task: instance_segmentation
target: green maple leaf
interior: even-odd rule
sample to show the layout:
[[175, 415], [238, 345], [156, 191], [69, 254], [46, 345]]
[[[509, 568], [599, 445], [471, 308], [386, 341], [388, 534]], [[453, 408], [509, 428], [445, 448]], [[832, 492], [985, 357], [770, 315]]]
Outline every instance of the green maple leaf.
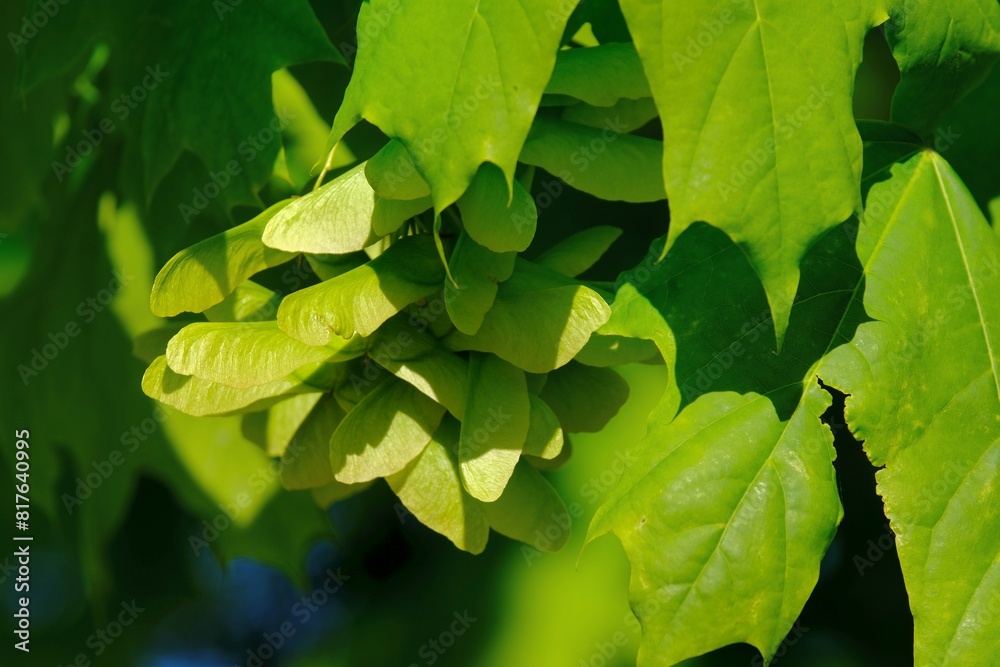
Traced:
[[819, 419], [831, 400], [818, 383], [817, 363], [829, 349], [848, 339], [860, 316], [852, 301], [861, 284], [861, 270], [850, 262], [851, 238], [840, 229], [833, 230], [807, 255], [785, 345], [780, 355], [773, 354], [773, 326], [763, 291], [741, 249], [714, 228], [700, 224], [688, 230], [658, 264], [659, 246], [655, 244], [648, 261], [623, 276], [610, 321], [601, 332], [650, 338], [659, 343], [670, 370], [669, 387], [620, 484], [594, 518], [589, 538], [611, 531], [622, 541], [633, 567], [631, 603], [644, 628], [639, 665], [673, 664], [731, 643], [750, 642], [769, 660], [794, 623], [817, 580], [820, 561], [842, 517], [833, 466], [832, 435]]
[[[168, 74], [157, 86], [148, 103], [141, 137], [147, 195], [151, 193], [186, 148], [199, 156], [211, 173], [228, 172], [232, 182], [222, 189], [227, 203], [257, 203], [256, 190], [267, 181], [281, 146], [280, 130], [284, 121], [273, 111], [271, 97], [271, 74], [285, 66], [315, 60], [345, 61], [330, 43], [306, 0], [268, 0], [238, 7], [225, 6], [228, 11], [219, 11], [217, 4], [187, 1], [170, 5], [169, 18], [173, 26], [160, 54], [162, 67]], [[236, 175], [228, 168], [234, 163], [241, 169]]]
[[977, 665], [1000, 649], [1000, 560], [1000, 496], [996, 484], [1000, 455], [1000, 242], [960, 179], [939, 155], [913, 146], [910, 158], [901, 159], [869, 194], [857, 246], [868, 278], [863, 305], [876, 322], [861, 325], [851, 343], [836, 350], [820, 371], [827, 382], [850, 394], [846, 411], [847, 422], [877, 467], [878, 488], [894, 531], [915, 625], [915, 665]]
[[927, 136], [933, 133], [951, 106], [984, 81], [1000, 55], [1000, 5], [993, 0], [950, 0], [946, 2], [925, 2], [921, 0], [896, 0], [891, 19], [886, 26], [886, 36], [901, 70], [901, 80], [893, 95], [892, 120]]
[[267, 182], [282, 144], [280, 131], [291, 119], [292, 110], [273, 109], [271, 74], [285, 66], [319, 60], [344, 62], [327, 37], [306, 0], [269, 0], [236, 6], [203, 0], [133, 0], [117, 3], [101, 0], [88, 3], [67, 3], [24, 49], [21, 86], [28, 89], [73, 65], [96, 41], [105, 40], [111, 45], [111, 72], [113, 97], [125, 94], [111, 105], [114, 123], [124, 122], [139, 140], [144, 167], [143, 180], [147, 201], [151, 202], [156, 188], [186, 150], [196, 155], [206, 168], [201, 188], [218, 186], [218, 197], [228, 207], [238, 204], [259, 205], [257, 191]]
[[[806, 255], [783, 350], [776, 356], [772, 346], [774, 327], [765, 295], [744, 252], [721, 232], [706, 225], [694, 225], [679, 238], [661, 263], [659, 242], [640, 266], [623, 275], [605, 333], [644, 337], [658, 342], [671, 374], [667, 391], [620, 484], [594, 518], [589, 538], [612, 531], [624, 544], [635, 572], [630, 587], [633, 608], [644, 628], [639, 665], [672, 664], [734, 642], [750, 642], [769, 660], [795, 621], [817, 580], [820, 562], [840, 521], [841, 510], [833, 467], [832, 435], [819, 419], [831, 401], [819, 383], [827, 353], [849, 339], [865, 316], [858, 301], [865, 282], [853, 250], [852, 222], [828, 232]], [[882, 163], [895, 159], [900, 149], [880, 151], [873, 147], [865, 186], [880, 177]]]
[[767, 659], [773, 656], [799, 614], [818, 577], [819, 561], [833, 537], [841, 512], [833, 466], [832, 435], [818, 419], [832, 399], [815, 383], [789, 422], [781, 422], [766, 396], [718, 392], [701, 397], [670, 423], [655, 420], [646, 439], [635, 449], [635, 460], [590, 525], [590, 539], [611, 530], [621, 540], [633, 566], [630, 588], [633, 609], [644, 627], [638, 665], [670, 665], [730, 643], [745, 641], [757, 647]]
[[799, 263], [809, 246], [821, 235], [860, 209], [861, 141], [854, 124], [851, 99], [866, 32], [885, 18], [885, 13], [870, 0], [859, 0], [813, 7], [787, 2], [734, 3], [727, 0], [710, 0], [693, 4], [623, 0], [622, 6], [664, 124], [664, 178], [671, 207], [670, 244], [695, 221], [705, 221], [721, 228], [746, 250], [767, 292], [780, 347], [799, 279]]
[[501, 496], [520, 458], [530, 428], [530, 402], [524, 371], [493, 355], [475, 353], [470, 356], [467, 407], [463, 415], [458, 454], [462, 481], [470, 495], [485, 502], [493, 502]]
[[461, 197], [482, 163], [491, 162], [499, 166], [511, 188], [518, 156], [552, 71], [563, 30], [575, 1], [543, 0], [528, 3], [517, 0], [456, 0], [443, 12], [440, 4], [431, 0], [373, 0], [362, 5], [357, 31], [370, 37], [359, 51], [354, 73], [331, 133], [331, 147], [364, 117], [388, 135], [401, 141], [413, 156], [421, 175], [430, 186], [437, 211], [443, 209]]

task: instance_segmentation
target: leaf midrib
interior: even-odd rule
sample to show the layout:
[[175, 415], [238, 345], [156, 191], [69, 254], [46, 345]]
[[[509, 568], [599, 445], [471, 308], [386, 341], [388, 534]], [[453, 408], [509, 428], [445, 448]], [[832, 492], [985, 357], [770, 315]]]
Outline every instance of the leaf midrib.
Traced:
[[[694, 580], [688, 585], [684, 597], [677, 607], [674, 616], [680, 614], [704, 573], [710, 561], [715, 557], [733, 523], [733, 518], [742, 506], [750, 492], [755, 486], [762, 473], [772, 461], [776, 451], [781, 444], [791, 420], [780, 422], [780, 430], [771, 449], [764, 458], [759, 468], [748, 483], [741, 497], [734, 505], [716, 543], [708, 556], [702, 564]], [[761, 400], [770, 400], [765, 396], [759, 393], [755, 398], [732, 410], [726, 412], [699, 429], [697, 433], [686, 439], [654, 465], [639, 480], [646, 479], [683, 447], [687, 445], [695, 438], [714, 426], [754, 406]], [[787, 523], [787, 506], [783, 501], [785, 519]], [[638, 484], [633, 484], [630, 489], [634, 489]], [[786, 557], [787, 555], [787, 539], [786, 541]], [[787, 557], [785, 567], [787, 573]]]
[[1000, 371], [997, 366], [996, 356], [986, 323], [985, 317], [975, 280], [972, 274], [964, 244], [953, 209], [950, 197], [942, 177], [937, 160], [932, 157], [931, 160], [935, 171], [935, 175], [946, 204], [952, 229], [956, 238], [956, 243], [958, 247], [977, 311], [986, 347], [995, 386], [997, 390], [997, 399], [1000, 404]]

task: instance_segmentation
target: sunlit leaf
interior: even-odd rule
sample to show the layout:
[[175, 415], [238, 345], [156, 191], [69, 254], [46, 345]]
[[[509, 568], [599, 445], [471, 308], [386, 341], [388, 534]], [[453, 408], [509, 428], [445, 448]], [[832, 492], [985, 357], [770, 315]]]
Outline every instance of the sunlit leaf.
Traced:
[[[752, 642], [768, 659], [799, 613], [816, 580], [819, 563], [840, 518], [832, 464], [831, 435], [818, 418], [831, 401], [820, 386], [817, 368], [828, 351], [849, 339], [863, 317], [853, 300], [863, 287], [861, 268], [853, 254], [850, 223], [825, 235], [807, 254], [791, 318], [792, 326], [781, 353], [774, 354], [766, 296], [744, 254], [721, 232], [704, 224], [690, 228], [659, 263], [659, 241], [639, 267], [622, 275], [611, 321], [602, 330], [622, 335], [630, 332], [657, 342], [667, 360], [667, 371], [678, 379], [668, 379], [668, 389], [652, 418], [649, 433], [619, 488], [633, 483], [636, 495], [629, 501], [614, 494], [605, 510], [618, 518], [594, 526], [594, 535], [609, 528], [624, 537], [634, 570], [651, 572], [645, 579], [633, 578], [631, 599], [645, 630], [640, 664], [657, 664], [664, 641], [671, 644], [669, 664], [733, 642]], [[762, 606], [777, 574], [784, 572], [792, 547], [756, 552], [758, 569], [730, 574], [734, 585], [723, 595], [693, 589], [684, 603], [665, 605], [659, 591], [675, 596], [680, 587], [668, 583], [694, 579], [674, 569], [704, 562], [706, 574], [694, 583], [706, 588], [726, 579], [711, 574], [730, 567], [707, 559], [729, 557], [721, 539], [716, 553], [701, 543], [724, 529], [726, 538], [741, 543], [758, 534], [783, 535], [765, 526], [786, 511], [806, 540], [796, 542], [799, 571], [780, 576], [787, 598], [771, 597], [769, 604], [781, 604], [780, 615], [766, 611], [743, 624], [720, 623], [707, 627], [698, 620], [714, 612], [684, 612], [684, 607], [742, 604], [751, 610]], [[765, 499], [761, 476], [751, 483], [743, 511], [724, 521], [705, 520], [686, 531], [673, 513], [667, 525], [658, 522], [664, 514], [649, 507], [674, 507], [673, 493], [703, 504], [724, 497], [719, 493], [692, 494], [689, 489], [701, 470], [730, 465], [753, 450], [785, 463], [771, 468], [781, 474], [776, 507], [749, 501]], [[687, 560], [661, 558], [664, 535], [676, 535], [676, 553], [687, 550]], [[676, 447], [690, 441], [692, 453], [673, 468], [668, 458]], [[878, 174], [887, 156], [871, 150], [872, 174]], [[717, 478], [732, 483], [738, 476], [723, 471]], [[702, 423], [689, 434], [688, 420]], [[747, 578], [773, 568], [760, 580]], [[687, 406], [675, 417], [678, 405]]]
[[431, 238], [423, 235], [404, 238], [391, 246], [387, 251], [365, 265], [317, 285], [303, 289], [283, 299], [277, 315], [279, 326], [290, 336], [310, 345], [326, 345], [336, 336], [349, 338], [356, 334], [367, 336], [374, 332], [381, 324], [408, 305], [439, 290], [444, 277], [444, 271]]
[[591, 334], [607, 321], [611, 309], [596, 292], [560, 274], [522, 259], [518, 259], [512, 278], [501, 284], [493, 307], [487, 314], [478, 332], [473, 337], [454, 331], [446, 341], [454, 349], [490, 352], [529, 372], [544, 373], [566, 364], [587, 343]]
[[182, 312], [201, 312], [219, 303], [249, 277], [267, 268], [284, 263], [293, 258], [294, 254], [274, 250], [264, 245], [260, 238], [268, 222], [290, 202], [284, 201], [271, 207], [250, 221], [200, 242], [178, 253], [158, 273], [154, 283], [150, 302], [153, 313], [162, 317], [174, 316]]
[[998, 532], [1000, 528], [1000, 499], [996, 484], [1000, 447], [1000, 242], [963, 184], [940, 155], [923, 150], [893, 167], [888, 179], [873, 186], [867, 198], [865, 219], [859, 231], [857, 247], [867, 278], [863, 306], [878, 321], [861, 325], [851, 343], [840, 348], [819, 371], [824, 381], [848, 393], [846, 420], [879, 470], [876, 477], [893, 530], [915, 624], [915, 664], [973, 665], [1000, 648], [1000, 616], [995, 612], [1000, 589]]
[[459, 428], [457, 422], [446, 418], [424, 451], [401, 471], [386, 478], [387, 482], [407, 509], [425, 525], [450, 539], [458, 548], [477, 554], [484, 550], [489, 536], [489, 525], [483, 504], [468, 494], [462, 485], [455, 450], [458, 446]]
[[322, 361], [343, 361], [364, 354], [365, 342], [358, 337], [350, 339], [335, 338], [328, 346], [312, 347], [283, 334], [276, 321], [232, 323], [195, 323], [187, 326], [171, 339], [166, 354], [168, 366], [175, 372], [238, 388], [246, 388], [265, 384], [279, 380], [298, 368]]
[[758, 648], [768, 663], [788, 633], [817, 580], [820, 560], [833, 537], [842, 512], [833, 467], [832, 433], [818, 420], [832, 399], [817, 383], [789, 422], [781, 422], [766, 397], [720, 392], [699, 398], [672, 421], [654, 419], [647, 436], [631, 454], [632, 463], [593, 520], [588, 539], [611, 531], [621, 540], [633, 566], [630, 586], [632, 607], [644, 628], [638, 665], [671, 665], [731, 643], [746, 642]]
[[724, 230], [733, 240], [743, 246], [767, 291], [779, 344], [784, 337], [799, 278], [798, 267], [803, 255], [818, 237], [859, 210], [862, 144], [854, 123], [852, 96], [866, 32], [887, 17], [878, 0], [856, 0], [805, 8], [779, 3], [734, 3], [727, 0], [712, 0], [692, 4], [623, 0], [621, 4], [661, 115], [664, 137], [663, 171], [671, 210], [669, 243], [696, 221], [706, 221]]
[[314, 191], [294, 200], [270, 220], [263, 234], [263, 242], [269, 247], [290, 252], [304, 252], [326, 254], [343, 254], [361, 250], [375, 241], [377, 237], [372, 228], [372, 218], [375, 196], [364, 174], [364, 162]]
[[490, 503], [501, 496], [520, 457], [529, 429], [531, 412], [524, 371], [494, 356], [486, 354], [472, 354], [469, 365], [468, 395], [460, 433], [459, 463], [463, 485], [474, 498]]
[[[458, 199], [464, 192], [481, 164], [488, 161], [497, 165], [511, 184], [519, 153], [555, 63], [556, 53], [569, 12], [565, 0], [541, 0], [527, 4], [514, 0], [460, 0], [441, 13], [439, 4], [431, 0], [416, 0], [401, 5], [388, 0], [376, 0], [362, 5], [357, 31], [373, 36], [360, 47], [351, 82], [331, 133], [331, 146], [363, 117], [400, 142], [416, 157], [417, 166], [433, 192], [435, 207], [440, 211]], [[401, 73], [400, 62], [422, 63]]]
[[156, 358], [147, 370], [142, 381], [142, 389], [148, 396], [188, 414], [196, 416], [235, 414], [265, 409], [291, 395], [322, 392], [332, 388], [336, 372], [329, 367], [319, 366], [306, 367], [280, 380], [246, 389], [239, 389], [194, 377], [177, 374], [167, 366], [166, 356]]
[[344, 483], [355, 484], [386, 476], [400, 471], [425, 448], [446, 410], [408, 383], [393, 378], [379, 384], [350, 411], [333, 434], [330, 443], [330, 456], [336, 480]]

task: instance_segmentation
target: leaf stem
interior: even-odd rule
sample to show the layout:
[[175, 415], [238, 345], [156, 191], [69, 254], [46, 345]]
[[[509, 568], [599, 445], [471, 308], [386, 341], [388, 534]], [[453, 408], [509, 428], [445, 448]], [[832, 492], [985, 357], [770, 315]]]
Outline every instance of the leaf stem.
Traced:
[[336, 149], [339, 145], [339, 140], [331, 149], [328, 154], [325, 162], [318, 176], [312, 191], [316, 191], [322, 184], [323, 180], [328, 172], [331, 170]]
[[448, 279], [456, 289], [459, 285], [452, 275], [450, 271], [449, 263], [446, 256], [440, 234], [442, 222], [440, 214], [435, 214], [433, 231], [434, 240]]

